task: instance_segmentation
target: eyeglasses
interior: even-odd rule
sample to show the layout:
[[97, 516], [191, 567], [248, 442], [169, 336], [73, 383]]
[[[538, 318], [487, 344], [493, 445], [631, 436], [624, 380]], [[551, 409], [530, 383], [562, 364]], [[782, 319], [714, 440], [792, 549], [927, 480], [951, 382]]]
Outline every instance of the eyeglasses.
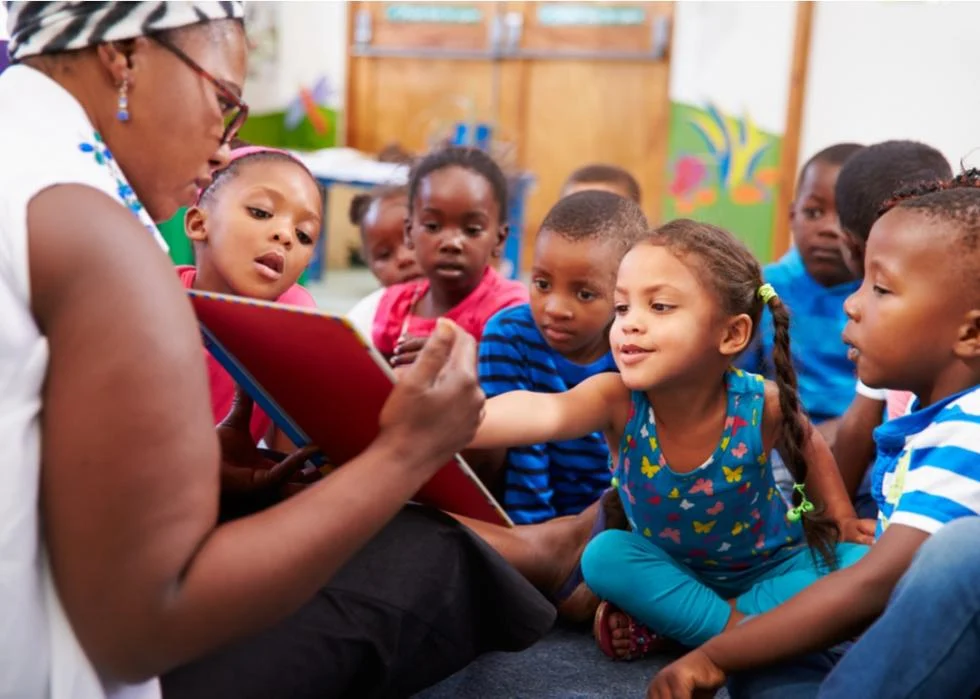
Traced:
[[247, 104], [231, 90], [192, 59], [179, 48], [159, 34], [150, 34], [151, 38], [178, 58], [189, 67], [215, 87], [218, 93], [219, 105], [224, 115], [225, 128], [220, 143], [222, 145], [228, 144], [236, 135], [248, 116], [249, 109]]

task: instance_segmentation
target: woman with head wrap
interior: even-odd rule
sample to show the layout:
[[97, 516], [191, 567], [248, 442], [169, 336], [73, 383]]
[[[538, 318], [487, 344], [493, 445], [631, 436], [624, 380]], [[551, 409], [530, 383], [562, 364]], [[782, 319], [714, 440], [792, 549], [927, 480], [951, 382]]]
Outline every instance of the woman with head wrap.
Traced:
[[[0, 377], [0, 442], [4, 455], [4, 485], [0, 492], [0, 696], [70, 698], [155, 696], [161, 689], [154, 677], [176, 667], [173, 696], [389, 696], [408, 693], [459, 667], [483, 648], [527, 645], [552, 621], [540, 598], [511, 568], [462, 529], [430, 513], [398, 510], [445, 459], [466, 444], [478, 421], [483, 399], [474, 375], [473, 343], [451, 325], [444, 326], [386, 404], [376, 442], [329, 478], [279, 505], [219, 527], [217, 517], [220, 460], [256, 464], [255, 452], [219, 448], [211, 418], [196, 322], [153, 225], [189, 202], [229, 156], [229, 144], [248, 111], [241, 98], [247, 51], [240, 2], [8, 2], [11, 66], [0, 77]], [[416, 606], [424, 591], [435, 607], [421, 616]], [[431, 571], [447, 572], [443, 588]]]

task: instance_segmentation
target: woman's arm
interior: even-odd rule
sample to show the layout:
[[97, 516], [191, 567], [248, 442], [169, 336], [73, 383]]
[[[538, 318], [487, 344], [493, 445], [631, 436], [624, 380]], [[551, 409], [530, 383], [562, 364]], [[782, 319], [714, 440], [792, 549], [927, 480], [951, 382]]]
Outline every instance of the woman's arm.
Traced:
[[381, 435], [366, 451], [317, 485], [262, 513], [216, 528], [219, 457], [197, 327], [191, 308], [165, 255], [131, 213], [97, 191], [81, 186], [56, 186], [33, 198], [28, 213], [32, 306], [37, 323], [49, 342], [50, 356], [42, 416], [42, 504], [46, 540], [60, 596], [83, 649], [107, 678], [132, 681], [152, 676], [267, 626], [296, 609], [331, 577], [475, 431], [483, 401], [475, 376], [475, 348], [471, 338], [445, 323], [389, 399], [380, 418]]
[[484, 449], [532, 445], [552, 441], [570, 440], [598, 431], [609, 431], [618, 406], [630, 396], [617, 373], [603, 373], [589, 378], [569, 391], [551, 394], [516, 391], [500, 395], [487, 401], [485, 416], [470, 447]]

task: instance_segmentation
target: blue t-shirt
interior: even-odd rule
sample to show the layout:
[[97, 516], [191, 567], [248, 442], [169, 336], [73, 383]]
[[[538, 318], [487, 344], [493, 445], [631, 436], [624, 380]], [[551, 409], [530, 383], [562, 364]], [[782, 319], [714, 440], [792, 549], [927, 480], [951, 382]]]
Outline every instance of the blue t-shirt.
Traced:
[[[593, 503], [609, 485], [608, 450], [601, 431], [579, 439], [508, 449], [502, 505], [516, 524], [541, 522], [558, 516], [577, 514]], [[589, 365], [578, 365], [566, 359], [548, 345], [534, 322], [528, 303], [501, 311], [486, 324], [479, 348], [479, 373], [482, 386], [488, 397], [517, 390], [547, 393], [565, 392], [595, 374], [617, 370], [610, 352]]]
[[[764, 277], [775, 289], [783, 303], [788, 306], [791, 314], [791, 351], [798, 378], [801, 401], [813, 422], [817, 423], [842, 416], [855, 396], [856, 374], [854, 365], [847, 357], [847, 348], [841, 337], [847, 319], [843, 309], [844, 300], [859, 288], [860, 281], [849, 282], [831, 287], [825, 287], [816, 282], [806, 270], [799, 252], [794, 248], [776, 262], [764, 267]], [[772, 378], [773, 326], [771, 313], [765, 308], [756, 341], [737, 362], [739, 367], [751, 372], [760, 373], [765, 369], [768, 376]]]
[[872, 474], [872, 491], [879, 506], [878, 537], [890, 524], [900, 524], [934, 534], [944, 525], [958, 518], [980, 515], [980, 386], [976, 386], [920, 410], [913, 409], [909, 414], [886, 422], [875, 430], [877, 457]]

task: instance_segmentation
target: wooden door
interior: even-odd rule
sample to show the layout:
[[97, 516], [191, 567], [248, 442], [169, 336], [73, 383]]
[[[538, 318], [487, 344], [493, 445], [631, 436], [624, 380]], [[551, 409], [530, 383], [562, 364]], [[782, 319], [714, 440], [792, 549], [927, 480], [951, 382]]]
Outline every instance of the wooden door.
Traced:
[[525, 210], [523, 263], [526, 268], [534, 235], [545, 214], [557, 200], [562, 183], [574, 169], [598, 161], [624, 167], [636, 177], [642, 189], [644, 210], [656, 221], [665, 166], [669, 108], [667, 47], [673, 10], [669, 2], [500, 2], [496, 3], [352, 3], [350, 78], [348, 84], [347, 136], [350, 146], [373, 153], [396, 141], [415, 153], [428, 149], [438, 137], [449, 135], [453, 121], [483, 121], [494, 124], [495, 154], [505, 168], [530, 171], [537, 180]]

